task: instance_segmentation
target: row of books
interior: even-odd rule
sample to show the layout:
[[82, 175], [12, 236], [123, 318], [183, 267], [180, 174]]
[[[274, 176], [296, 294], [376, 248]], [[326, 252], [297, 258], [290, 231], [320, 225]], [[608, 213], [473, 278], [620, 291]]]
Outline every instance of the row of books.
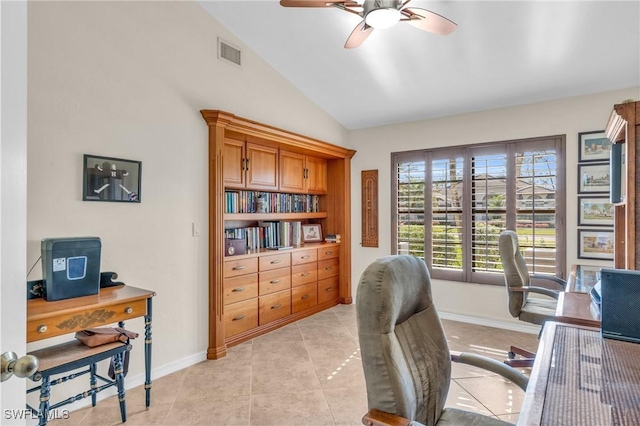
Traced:
[[319, 211], [319, 195], [275, 193], [252, 191], [225, 191], [225, 213], [306, 213]]
[[284, 248], [302, 245], [302, 239], [301, 222], [297, 221], [266, 221], [262, 222], [258, 222], [258, 226], [225, 229], [225, 238], [244, 239], [248, 250], [257, 250], [263, 248], [269, 249], [276, 248]]

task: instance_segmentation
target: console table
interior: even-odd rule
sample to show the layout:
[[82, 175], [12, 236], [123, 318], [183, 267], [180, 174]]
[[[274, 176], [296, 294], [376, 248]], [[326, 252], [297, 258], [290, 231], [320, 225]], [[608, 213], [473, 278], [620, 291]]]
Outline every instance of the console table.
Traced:
[[561, 322], [599, 328], [601, 323], [600, 312], [592, 302], [589, 292], [596, 282], [595, 273], [585, 273], [581, 268], [594, 268], [589, 266], [577, 265], [573, 265], [571, 272], [567, 281], [566, 290], [560, 293], [558, 299], [555, 316], [556, 320]]
[[640, 398], [640, 344], [602, 338], [599, 329], [590, 328], [552, 322], [547, 322], [544, 327], [518, 423], [519, 426], [542, 425], [546, 426], [561, 425], [609, 426], [635, 425], [640, 424], [640, 406], [637, 402]]
[[99, 294], [55, 301], [47, 301], [41, 298], [27, 300], [27, 343], [75, 332], [85, 329], [118, 322], [120, 327], [124, 327], [124, 321], [143, 316], [145, 320], [145, 375], [146, 407], [150, 406], [151, 375], [152, 321], [152, 299], [156, 292], [124, 285], [101, 288]]

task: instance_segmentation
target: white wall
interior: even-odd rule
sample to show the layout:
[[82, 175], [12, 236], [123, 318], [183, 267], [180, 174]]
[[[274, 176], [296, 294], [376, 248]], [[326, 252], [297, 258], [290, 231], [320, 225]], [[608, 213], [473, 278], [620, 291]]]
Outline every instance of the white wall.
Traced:
[[[182, 364], [203, 358], [208, 344], [208, 281], [207, 240], [208, 194], [207, 127], [200, 114], [200, 109], [221, 109], [244, 117], [341, 145], [345, 143], [347, 132], [246, 47], [195, 2], [28, 2], [28, 206], [27, 263], [29, 268], [40, 256], [40, 240], [45, 237], [89, 235], [102, 237], [102, 271], [113, 270], [129, 285], [154, 290], [153, 361], [158, 374], [165, 373]], [[142, 161], [141, 204], [82, 202], [82, 155], [86, 153]], [[217, 60], [215, 39], [219, 36], [244, 49], [242, 69]], [[128, 384], [140, 379], [143, 369], [143, 339], [136, 340]], [[192, 237], [192, 221], [201, 224], [201, 238]], [[131, 329], [143, 330], [142, 319], [131, 320]], [[42, 270], [39, 264], [28, 278], [39, 279]]]
[[[380, 248], [361, 248], [356, 234], [353, 239], [352, 258], [352, 286], [355, 295], [359, 277], [367, 265], [377, 258], [391, 253], [391, 153], [419, 149], [563, 134], [566, 135], [566, 166], [567, 272], [574, 263], [612, 265], [612, 262], [601, 262], [577, 259], [577, 180], [578, 132], [603, 130], [614, 105], [628, 99], [640, 100], [640, 88], [630, 89], [541, 103], [486, 111], [437, 119], [351, 131], [349, 138], [352, 145], [358, 152], [352, 163], [352, 229], [361, 230], [360, 189], [360, 174], [362, 170], [379, 169], [379, 208]], [[434, 280], [434, 297], [439, 311], [488, 319], [516, 323], [508, 314], [505, 289], [501, 287]]]

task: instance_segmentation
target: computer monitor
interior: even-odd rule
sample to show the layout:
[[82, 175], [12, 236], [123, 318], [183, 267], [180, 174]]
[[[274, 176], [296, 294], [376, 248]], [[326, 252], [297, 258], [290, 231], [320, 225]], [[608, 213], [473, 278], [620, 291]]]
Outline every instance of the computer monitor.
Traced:
[[640, 271], [619, 269], [612, 269], [602, 268], [601, 273], [601, 327], [603, 337], [633, 342], [640, 343]]

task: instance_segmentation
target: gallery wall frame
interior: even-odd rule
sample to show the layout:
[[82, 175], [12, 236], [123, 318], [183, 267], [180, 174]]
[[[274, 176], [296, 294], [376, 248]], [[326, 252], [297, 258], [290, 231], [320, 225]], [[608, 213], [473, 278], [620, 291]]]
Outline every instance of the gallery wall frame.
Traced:
[[83, 201], [101, 201], [116, 202], [137, 203], [141, 203], [141, 161], [131, 160], [86, 154], [83, 157]]
[[592, 230], [578, 229], [578, 258], [583, 259], [613, 260], [614, 256], [614, 233], [613, 229], [594, 229]]
[[609, 159], [611, 148], [611, 141], [606, 136], [604, 130], [597, 131], [583, 132], [578, 134], [579, 146], [579, 162], [591, 162], [608, 161]]
[[607, 196], [578, 196], [578, 226], [614, 226], [614, 205]]
[[609, 193], [610, 189], [610, 168], [609, 163], [591, 163], [587, 164], [578, 164], [578, 194], [584, 194]]

